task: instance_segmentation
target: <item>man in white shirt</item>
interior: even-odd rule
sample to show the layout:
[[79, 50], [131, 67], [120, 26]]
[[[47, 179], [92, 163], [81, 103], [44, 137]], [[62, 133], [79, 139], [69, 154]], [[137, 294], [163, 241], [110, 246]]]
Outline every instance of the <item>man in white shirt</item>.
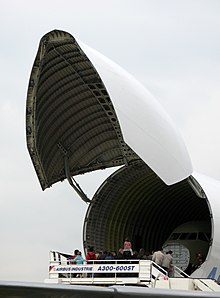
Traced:
[[162, 266], [163, 259], [164, 257], [163, 250], [162, 248], [159, 250], [154, 252], [152, 258], [153, 261], [160, 266]]
[[172, 271], [172, 260], [173, 262], [172, 252], [170, 249], [164, 256], [162, 263], [162, 265], [161, 265], [163, 268], [164, 269], [168, 272], [168, 276], [170, 276]]

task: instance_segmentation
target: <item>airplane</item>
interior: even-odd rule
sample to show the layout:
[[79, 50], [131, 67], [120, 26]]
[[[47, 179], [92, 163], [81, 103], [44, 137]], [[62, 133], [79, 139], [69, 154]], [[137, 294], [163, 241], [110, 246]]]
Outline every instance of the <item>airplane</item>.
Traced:
[[[191, 260], [195, 260], [195, 252], [200, 252], [200, 241], [189, 244], [190, 239], [184, 242], [178, 238], [171, 244], [170, 236], [176, 234], [180, 226], [185, 227], [184, 232], [189, 234], [201, 227], [196, 233], [205, 233], [204, 263], [191, 274], [192, 277], [210, 278], [220, 281], [219, 257], [220, 253], [220, 236], [218, 229], [220, 218], [218, 214], [220, 187], [219, 181], [193, 171], [190, 157], [182, 137], [170, 117], [152, 95], [136, 79], [115, 63], [74, 37], [70, 33], [60, 30], [53, 30], [42, 37], [33, 66], [28, 87], [26, 105], [26, 136], [28, 151], [43, 191], [59, 181], [67, 180], [81, 198], [88, 206], [83, 227], [83, 238], [85, 252], [91, 245], [98, 250], [118, 251], [126, 236], [130, 238], [136, 250], [145, 247], [150, 251], [173, 244], [174, 256], [177, 252], [183, 255], [184, 271]], [[91, 199], [89, 199], [74, 177], [79, 175], [112, 167], [117, 169], [102, 184]], [[151, 297], [181, 297], [179, 292], [154, 291], [143, 294], [141, 289], [124, 290], [132, 297], [139, 297], [143, 295]], [[122, 291], [115, 286], [100, 291], [112, 297]], [[21, 284], [21, 288], [26, 290], [26, 284]], [[49, 287], [58, 289], [56, 285], [47, 285]], [[188, 292], [185, 297], [191, 297]], [[46, 284], [42, 286], [46, 291]], [[61, 291], [64, 286], [59, 285]], [[31, 286], [36, 290], [36, 285]]]
[[209, 222], [205, 221], [196, 221], [194, 222], [188, 222], [177, 227], [171, 234], [165, 242], [163, 246], [164, 250], [169, 251], [174, 251], [177, 253], [173, 257], [173, 263], [179, 268], [189, 275], [204, 261], [203, 256], [207, 255], [209, 249], [210, 237], [210, 230], [211, 228]]

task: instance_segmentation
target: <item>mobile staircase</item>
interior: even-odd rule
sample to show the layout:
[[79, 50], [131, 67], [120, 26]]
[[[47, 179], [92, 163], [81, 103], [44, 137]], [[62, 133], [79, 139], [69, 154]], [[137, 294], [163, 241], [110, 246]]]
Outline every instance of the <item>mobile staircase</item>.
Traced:
[[119, 259], [113, 260], [92, 260], [82, 265], [72, 265], [65, 254], [54, 251], [50, 251], [49, 278], [45, 279], [45, 283], [76, 285], [97, 285], [101, 286], [120, 285], [124, 285], [143, 286], [151, 288], [157, 288], [181, 290], [213, 291], [220, 291], [220, 287], [214, 280], [208, 279], [199, 279], [191, 278], [178, 267], [174, 266], [173, 277], [168, 277], [167, 272], [157, 264], [150, 260], [123, 260]]

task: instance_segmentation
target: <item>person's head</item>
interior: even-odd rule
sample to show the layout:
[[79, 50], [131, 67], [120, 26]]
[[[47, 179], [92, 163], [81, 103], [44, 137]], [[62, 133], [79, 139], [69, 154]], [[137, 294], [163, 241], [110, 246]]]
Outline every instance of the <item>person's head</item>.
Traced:
[[116, 251], [112, 251], [112, 256], [114, 257], [118, 256], [117, 255]]
[[140, 254], [145, 254], [145, 249], [144, 248], [140, 248], [139, 253]]
[[89, 252], [94, 252], [94, 247], [90, 246], [92, 247], [89, 247]]
[[138, 254], [138, 253], [135, 249], [133, 252], [133, 257], [132, 255], [133, 258], [137, 258]]
[[79, 251], [78, 250], [77, 255], [81, 255], [81, 252]]
[[170, 250], [169, 249], [168, 254], [172, 254], [173, 252], [174, 251]]
[[77, 249], [74, 250], [74, 255], [78, 255], [76, 254], [80, 251]]

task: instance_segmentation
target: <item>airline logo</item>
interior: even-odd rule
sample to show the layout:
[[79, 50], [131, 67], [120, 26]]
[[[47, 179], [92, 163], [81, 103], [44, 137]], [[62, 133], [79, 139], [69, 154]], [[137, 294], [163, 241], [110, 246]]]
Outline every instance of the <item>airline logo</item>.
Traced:
[[216, 282], [220, 282], [220, 276], [219, 274], [217, 278], [216, 279], [218, 268], [219, 267], [213, 267], [210, 272], [208, 276], [209, 279], [213, 279], [218, 281]]
[[49, 272], [54, 268], [54, 264], [53, 266], [49, 266]]

